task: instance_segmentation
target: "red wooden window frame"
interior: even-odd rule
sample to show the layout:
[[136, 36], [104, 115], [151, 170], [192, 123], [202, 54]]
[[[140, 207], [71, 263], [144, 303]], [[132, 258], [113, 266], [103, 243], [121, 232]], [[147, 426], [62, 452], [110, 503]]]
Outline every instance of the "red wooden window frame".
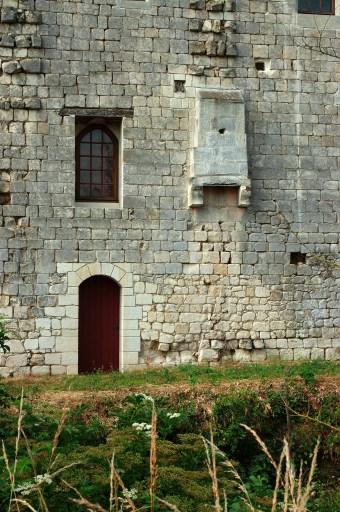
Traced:
[[[91, 124], [82, 130], [76, 138], [76, 201], [107, 202], [118, 202], [119, 155], [119, 144], [117, 138], [106, 126], [98, 124]], [[93, 132], [98, 131], [102, 132], [99, 141], [93, 140]], [[109, 146], [112, 157], [107, 156], [104, 152], [104, 146]], [[83, 169], [82, 159], [88, 159], [87, 167]], [[81, 190], [81, 186], [88, 188], [89, 192], [84, 194]], [[101, 193], [94, 193], [95, 188], [101, 189]], [[111, 171], [110, 177], [111, 183], [108, 179], [107, 171]], [[83, 176], [87, 174], [87, 181], [83, 181]], [[105, 168], [104, 163], [105, 161], [110, 166]], [[105, 184], [105, 173], [107, 182]], [[93, 180], [95, 176], [97, 181]]]
[[335, 0], [331, 0], [331, 10], [329, 11], [330, 10], [325, 11], [324, 8], [325, 0], [319, 0], [320, 8], [317, 10], [313, 10], [312, 8], [307, 10], [306, 7], [300, 7], [300, 0], [298, 3], [298, 12], [301, 13], [307, 14], [324, 15], [334, 15], [335, 13]]

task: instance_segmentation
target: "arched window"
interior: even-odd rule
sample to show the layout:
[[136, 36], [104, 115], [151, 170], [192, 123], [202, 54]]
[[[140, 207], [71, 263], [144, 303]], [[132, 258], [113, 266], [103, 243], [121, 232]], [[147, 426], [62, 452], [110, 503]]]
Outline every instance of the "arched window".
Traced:
[[83, 201], [118, 201], [119, 147], [118, 141], [114, 134], [106, 127], [101, 125], [91, 125], [81, 131], [76, 140], [76, 200]]

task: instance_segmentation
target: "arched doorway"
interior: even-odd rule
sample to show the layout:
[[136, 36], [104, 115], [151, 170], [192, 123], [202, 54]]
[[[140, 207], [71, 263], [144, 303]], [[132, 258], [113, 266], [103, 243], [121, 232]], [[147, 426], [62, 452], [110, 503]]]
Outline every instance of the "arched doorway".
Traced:
[[120, 288], [111, 278], [99, 275], [90, 277], [80, 284], [79, 291], [79, 365], [78, 369], [79, 373], [87, 373], [99, 370], [108, 371], [119, 370], [119, 325], [120, 303]]

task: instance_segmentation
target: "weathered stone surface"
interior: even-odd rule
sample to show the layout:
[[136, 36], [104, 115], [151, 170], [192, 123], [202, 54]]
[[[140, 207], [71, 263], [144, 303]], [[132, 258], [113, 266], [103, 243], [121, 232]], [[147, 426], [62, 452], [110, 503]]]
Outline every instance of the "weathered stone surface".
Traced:
[[36, 11], [31, 11], [27, 10], [24, 15], [25, 17], [25, 22], [29, 24], [40, 24], [42, 20], [42, 16], [40, 12]]
[[238, 55], [237, 48], [236, 44], [227, 44], [226, 47], [226, 51], [225, 53], [227, 56], [234, 57]]
[[10, 190], [10, 186], [9, 182], [5, 181], [2, 181], [0, 177], [0, 194], [4, 194], [9, 192]]
[[17, 22], [18, 16], [17, 9], [16, 9], [12, 7], [4, 7], [1, 11], [1, 22], [3, 23], [7, 23], [12, 24]]
[[22, 68], [19, 62], [15, 60], [11, 61], [5, 62], [2, 64], [2, 69], [4, 73], [11, 74], [21, 72]]
[[15, 46], [15, 41], [14, 37], [10, 34], [6, 34], [8, 35], [3, 35], [0, 40], [0, 46], [4, 47], [8, 47], [11, 48]]
[[205, 0], [190, 0], [190, 8], [194, 9], [201, 10], [205, 8]]
[[190, 74], [199, 76], [204, 74], [204, 66], [192, 65], [189, 68], [189, 70]]
[[202, 30], [203, 24], [203, 20], [197, 19], [190, 19], [189, 22], [189, 30], [194, 32], [198, 32]]
[[37, 35], [32, 35], [31, 38], [31, 44], [33, 48], [41, 48], [42, 46], [42, 40], [41, 36]]
[[204, 55], [206, 52], [205, 42], [201, 41], [193, 41], [189, 43], [189, 50], [191, 54]]
[[41, 73], [41, 59], [39, 58], [27, 58], [29, 59], [25, 59], [21, 60], [21, 65], [24, 72], [36, 74], [37, 73]]
[[37, 110], [41, 109], [41, 100], [38, 98], [27, 98], [29, 99], [25, 99], [25, 108], [29, 110]]
[[207, 11], [223, 11], [225, 3], [225, 0], [206, 0], [206, 7]]
[[29, 36], [20, 35], [15, 37], [15, 45], [19, 48], [29, 48], [31, 45], [31, 37]]

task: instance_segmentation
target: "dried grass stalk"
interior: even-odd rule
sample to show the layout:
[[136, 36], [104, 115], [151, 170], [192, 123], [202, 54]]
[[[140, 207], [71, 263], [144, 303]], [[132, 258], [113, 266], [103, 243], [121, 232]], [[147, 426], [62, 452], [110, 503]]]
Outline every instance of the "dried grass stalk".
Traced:
[[154, 512], [155, 504], [155, 497], [157, 482], [158, 471], [157, 466], [157, 415], [156, 410], [154, 402], [152, 408], [151, 431], [150, 456], [149, 463], [150, 461], [150, 486], [149, 490], [150, 494], [150, 511]]
[[212, 491], [214, 499], [215, 507], [214, 507], [216, 512], [222, 512], [220, 501], [218, 480], [217, 476], [216, 453], [216, 448], [214, 444], [213, 435], [212, 429], [210, 429], [210, 440], [209, 444], [204, 437], [203, 441], [205, 448], [206, 456], [208, 471], [211, 479], [212, 485]]

